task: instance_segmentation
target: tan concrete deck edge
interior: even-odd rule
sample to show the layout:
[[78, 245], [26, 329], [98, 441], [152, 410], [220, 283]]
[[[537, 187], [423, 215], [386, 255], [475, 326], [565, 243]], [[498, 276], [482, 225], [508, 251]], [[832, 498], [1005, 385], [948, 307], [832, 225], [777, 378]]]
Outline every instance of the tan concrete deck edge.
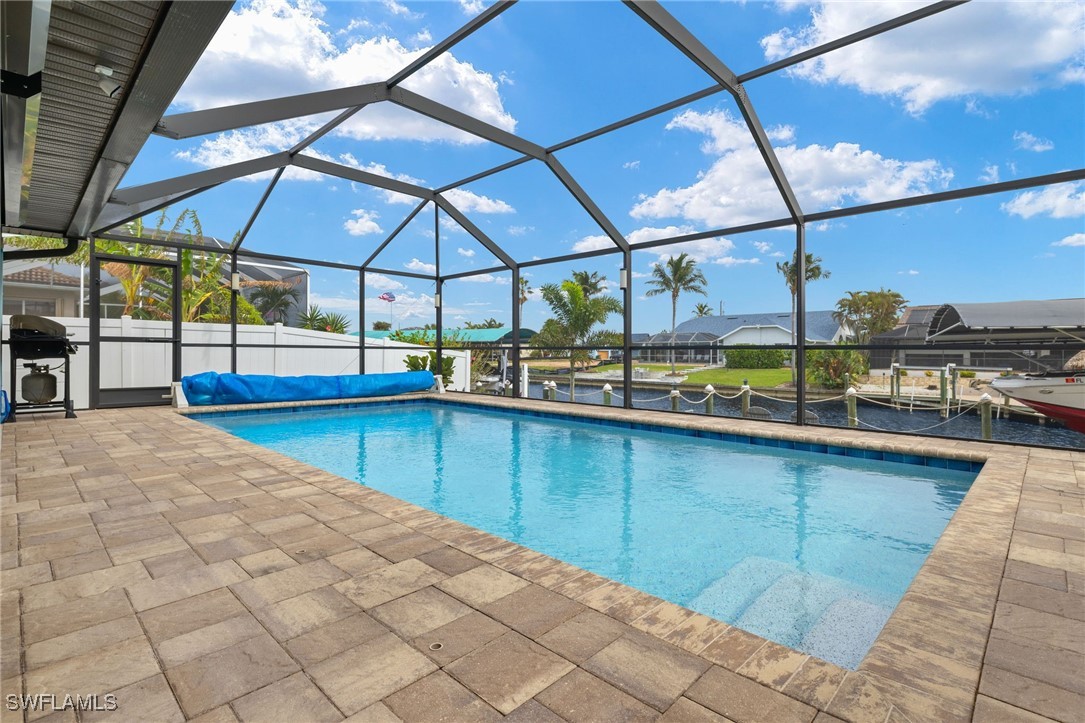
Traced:
[[[797, 702], [848, 720], [886, 720], [895, 715], [914, 720], [968, 720], [974, 713], [1005, 718], [1008, 711], [1024, 719], [1026, 710], [1069, 721], [1068, 706], [1082, 701], [1082, 692], [1037, 668], [1035, 648], [1024, 674], [1002, 655], [992, 666], [984, 663], [991, 636], [1044, 637], [1043, 644], [1051, 644], [1049, 627], [1062, 634], [1078, 608], [1067, 602], [1064, 618], [1037, 621], [1022, 593], [1019, 585], [1031, 583], [1007, 577], [1007, 558], [1024, 566], [1022, 575], [1041, 576], [1038, 570], [1061, 571], [1062, 589], [1046, 588], [1081, 601], [1081, 546], [1073, 523], [1080, 520], [1085, 461], [1084, 454], [950, 440], [915, 440], [847, 430], [793, 427], [731, 419], [712, 420], [668, 414], [452, 394], [448, 398], [487, 406], [514, 407], [831, 444], [985, 461], [983, 470], [858, 672], [849, 672], [493, 536], [376, 491], [320, 471], [163, 410], [139, 410], [138, 415], [183, 426], [183, 435], [206, 439], [253, 458], [323, 491], [387, 517], [400, 529], [439, 542], [602, 613], [608, 617], [682, 649], [723, 670], [735, 672]], [[1037, 499], [1038, 512], [1026, 511], [1024, 526], [1055, 525], [1065, 538], [1014, 530], [1030, 471], [1044, 490], [1067, 488], [1066, 504]], [[4, 474], [4, 543], [26, 514], [40, 510]], [[26, 562], [5, 543], [5, 602], [13, 571], [18, 588], [56, 584], [43, 579], [41, 567]], [[1036, 686], [995, 685], [981, 689], [989, 673], [1034, 681]], [[1034, 705], [1026, 698], [1042, 684], [1052, 688]], [[1009, 578], [1015, 602], [998, 602]], [[1082, 622], [1070, 623], [1071, 641], [1080, 641]], [[5, 629], [5, 661], [10, 655], [10, 633]], [[1071, 674], [1082, 658], [1068, 657]], [[63, 434], [63, 425], [50, 421], [46, 426]], [[49, 451], [43, 441], [30, 457]], [[124, 415], [118, 411], [91, 415]]]

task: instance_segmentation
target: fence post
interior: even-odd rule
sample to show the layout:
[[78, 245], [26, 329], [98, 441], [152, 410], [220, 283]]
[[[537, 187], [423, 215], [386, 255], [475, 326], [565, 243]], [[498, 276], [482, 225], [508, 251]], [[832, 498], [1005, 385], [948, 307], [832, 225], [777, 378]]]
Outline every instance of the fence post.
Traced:
[[513, 385], [511, 381], [506, 380], [504, 387], [504, 396], [509, 397], [513, 396]]
[[981, 438], [989, 441], [992, 437], [992, 412], [991, 407], [992, 397], [985, 392], [980, 398], [979, 404], [980, 408], [981, 426]]
[[846, 402], [848, 421], [848, 427], [855, 428], [858, 426], [857, 411], [857, 392], [854, 387], [849, 387], [846, 392]]
[[525, 398], [529, 397], [530, 388], [529, 371], [530, 368], [528, 364], [522, 364], [521, 369], [521, 396]]
[[575, 368], [571, 368], [569, 376], [569, 402], [575, 402]]
[[705, 388], [704, 390], [707, 396], [705, 402], [707, 415], [714, 415], [714, 398], [715, 392], [713, 386], [709, 384]]
[[743, 379], [743, 383], [741, 389], [741, 413], [743, 417], [747, 417], [749, 413], [751, 392], [747, 379]]
[[677, 413], [680, 409], [680, 402], [681, 392], [677, 389], [674, 389], [670, 392], [671, 410]]
[[610, 406], [612, 402], [612, 389], [611, 384], [607, 383], [602, 387], [603, 397], [603, 401], [604, 405]]

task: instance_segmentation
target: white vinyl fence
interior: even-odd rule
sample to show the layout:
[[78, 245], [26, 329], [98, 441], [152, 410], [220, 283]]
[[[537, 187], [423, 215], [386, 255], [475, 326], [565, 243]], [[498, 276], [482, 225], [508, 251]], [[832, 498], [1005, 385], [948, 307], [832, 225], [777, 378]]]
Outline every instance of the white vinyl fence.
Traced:
[[[263, 326], [238, 325], [237, 373], [281, 376], [358, 374], [358, 337], [275, 325]], [[168, 386], [170, 382], [172, 345], [140, 342], [102, 342], [101, 387], [108, 388]], [[79, 344], [77, 353], [71, 357], [72, 394], [76, 409], [89, 407], [89, 319], [57, 317], [55, 321], [65, 326], [71, 339]], [[405, 356], [426, 354], [429, 350], [385, 339], [366, 339], [365, 358], [367, 373], [406, 372]], [[182, 348], [182, 377], [207, 371], [230, 372], [230, 351], [228, 347], [187, 347]], [[170, 338], [171, 322], [123, 318], [101, 320], [101, 336], [106, 337], [147, 337]], [[230, 344], [230, 324], [182, 323], [183, 344]], [[444, 350], [444, 354], [455, 359], [451, 389], [468, 390], [470, 376], [470, 350]], [[9, 347], [3, 346], [2, 387], [11, 399], [15, 396], [9, 388]], [[9, 316], [3, 316], [3, 339], [10, 338]], [[58, 372], [58, 392], [62, 395], [64, 378]], [[304, 348], [308, 344], [343, 348]], [[58, 365], [60, 360], [41, 360], [51, 365]], [[244, 348], [242, 344], [262, 345], [257, 348]], [[20, 368], [19, 379], [29, 371]]]

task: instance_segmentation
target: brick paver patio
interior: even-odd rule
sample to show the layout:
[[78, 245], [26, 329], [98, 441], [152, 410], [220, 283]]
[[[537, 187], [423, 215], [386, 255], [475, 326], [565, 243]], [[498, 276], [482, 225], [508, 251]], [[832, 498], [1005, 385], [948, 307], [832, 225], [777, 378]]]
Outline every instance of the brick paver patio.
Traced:
[[[643, 419], [770, 436], [989, 460], [936, 548], [858, 671], [843, 669], [240, 440], [164, 408], [81, 412], [78, 420], [29, 416], [3, 428], [2, 526], [2, 693], [18, 695], [115, 694], [116, 712], [79, 712], [79, 720], [174, 721], [451, 721], [508, 719], [530, 721], [832, 721], [1084, 719], [1085, 696], [1085, 454], [617, 410], [577, 409], [576, 413]], [[4, 704], [0, 720], [76, 720], [75, 712], [12, 711]], [[486, 401], [554, 409], [542, 402]]]

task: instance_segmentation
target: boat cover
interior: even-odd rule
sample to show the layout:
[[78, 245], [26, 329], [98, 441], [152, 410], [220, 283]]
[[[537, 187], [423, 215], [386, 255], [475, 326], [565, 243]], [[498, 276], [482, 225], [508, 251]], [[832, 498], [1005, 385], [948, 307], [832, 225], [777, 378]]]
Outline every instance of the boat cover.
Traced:
[[426, 370], [395, 373], [327, 376], [293, 376], [247, 375], [227, 373], [206, 372], [182, 378], [182, 389], [190, 405], [194, 406], [358, 398], [399, 394], [426, 390], [434, 386], [434, 375]]

